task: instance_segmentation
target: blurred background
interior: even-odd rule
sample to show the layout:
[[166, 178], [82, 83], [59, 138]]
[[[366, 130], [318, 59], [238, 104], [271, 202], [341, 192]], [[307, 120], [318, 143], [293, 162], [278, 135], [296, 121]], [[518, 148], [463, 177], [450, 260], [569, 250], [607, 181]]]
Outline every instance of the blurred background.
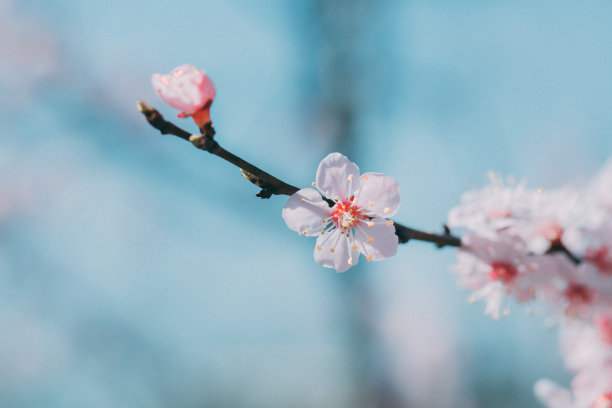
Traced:
[[[556, 334], [537, 313], [530, 315], [514, 304], [510, 315], [496, 322], [483, 315], [483, 304], [468, 305], [451, 272], [455, 251], [417, 242], [400, 247], [396, 256], [382, 263], [363, 263], [343, 275], [316, 265], [312, 256], [314, 240], [301, 238], [284, 226], [280, 212], [287, 198], [256, 199], [257, 188], [241, 179], [239, 170], [171, 136], [161, 136], [136, 112], [136, 99], [153, 104], [171, 120], [177, 112], [163, 105], [151, 87], [150, 76], [188, 62], [208, 71], [218, 90], [211, 114], [222, 146], [296, 186], [310, 186], [321, 158], [335, 150], [348, 155], [363, 171], [381, 171], [398, 179], [403, 199], [397, 221], [416, 228], [439, 231], [448, 211], [466, 189], [484, 185], [488, 169], [525, 179], [532, 188], [587, 182], [612, 152], [612, 3], [559, 1], [294, 0], [160, 1], [0, 0], [0, 407], [466, 407], [537, 407], [531, 385], [542, 376], [567, 384], [569, 380], [557, 351]], [[173, 119], [178, 125], [196, 132], [190, 120]]]

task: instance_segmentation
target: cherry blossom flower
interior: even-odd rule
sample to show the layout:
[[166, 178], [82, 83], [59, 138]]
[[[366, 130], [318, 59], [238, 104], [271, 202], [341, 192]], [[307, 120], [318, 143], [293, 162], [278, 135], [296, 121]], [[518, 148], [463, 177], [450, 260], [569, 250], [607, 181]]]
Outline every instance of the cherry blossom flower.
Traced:
[[[526, 188], [524, 183], [518, 184], [512, 182], [504, 183], [499, 176], [490, 175], [491, 184], [482, 189], [465, 193], [462, 197], [461, 203], [449, 212], [447, 225], [452, 228], [462, 228], [490, 239], [496, 239], [497, 234], [503, 231], [506, 234], [520, 237], [527, 245], [530, 252], [537, 254], [543, 254], [555, 245], [566, 245], [567, 231], [573, 233], [577, 230], [598, 228], [604, 218], [604, 212], [596, 205], [585, 201], [580, 192], [570, 188], [551, 190], [536, 189], [532, 190]], [[570, 244], [583, 241], [575, 238]]]
[[570, 388], [566, 389], [546, 380], [539, 381], [535, 388], [536, 395], [548, 408], [612, 408], [612, 159], [591, 185], [580, 189], [567, 187], [549, 190], [528, 190], [523, 184], [503, 183], [499, 177], [492, 177], [491, 185], [482, 189], [465, 193], [460, 204], [449, 212], [448, 225], [452, 228], [461, 228], [466, 230], [458, 256], [459, 264], [457, 268], [460, 284], [472, 290], [471, 300], [483, 299], [487, 302], [486, 313], [498, 318], [503, 302], [511, 298], [522, 302], [537, 298], [542, 300], [551, 313], [548, 320], [560, 324], [561, 347], [566, 365], [575, 375]]
[[612, 344], [606, 340], [606, 334], [601, 327], [594, 326], [590, 321], [579, 319], [567, 320], [560, 326], [561, 349], [566, 364], [569, 369], [576, 372], [583, 371], [589, 369], [595, 369], [600, 366], [606, 361], [612, 361]]
[[534, 192], [526, 189], [523, 183], [517, 185], [513, 182], [505, 184], [499, 176], [493, 173], [489, 173], [490, 185], [481, 189], [464, 193], [461, 199], [461, 204], [450, 210], [448, 216], [447, 225], [451, 228], [465, 228], [493, 238], [497, 231], [503, 230], [516, 225], [518, 220], [526, 218], [531, 211], [532, 204], [534, 196]]
[[181, 111], [179, 117], [185, 117], [192, 116], [194, 120], [200, 127], [210, 121], [210, 107], [215, 97], [215, 88], [211, 79], [207, 76], [205, 72], [189, 64], [185, 64], [175, 68], [167, 75], [157, 74], [153, 74], [152, 79], [153, 86], [165, 103]]
[[367, 261], [377, 261], [395, 255], [399, 241], [392, 221], [385, 218], [396, 214], [400, 205], [399, 189], [396, 180], [381, 173], [366, 172], [360, 176], [359, 167], [340, 153], [331, 153], [320, 162], [313, 185], [316, 189], [308, 188], [300, 190], [290, 197], [282, 212], [282, 216], [289, 228], [304, 236], [317, 236], [314, 257], [316, 261], [324, 267], [333, 268], [342, 273], [357, 264], [360, 253], [364, 255]]
[[550, 281], [548, 285], [539, 285], [538, 291], [542, 298], [546, 300], [549, 305], [562, 316], [573, 319], [577, 317], [590, 320], [609, 309], [612, 310], [612, 280], [605, 276], [594, 266], [586, 262], [582, 262], [577, 265], [561, 254], [556, 254], [556, 264], [550, 269]]
[[566, 389], [559, 386], [551, 381], [546, 379], [540, 380], [535, 384], [534, 391], [539, 400], [548, 408], [612, 408], [612, 361], [593, 369], [582, 371], [572, 380], [571, 390]]
[[470, 297], [471, 302], [482, 299], [486, 301], [485, 314], [489, 315], [496, 319], [499, 317], [503, 301], [509, 295], [521, 303], [535, 298], [535, 288], [542, 285], [546, 280], [546, 271], [551, 268], [546, 267], [550, 262], [549, 258], [542, 256], [529, 256], [524, 242], [514, 237], [501, 233], [496, 240], [491, 240], [469, 232], [462, 239], [462, 248], [458, 255], [458, 263], [456, 270], [459, 277], [459, 284], [473, 291]]

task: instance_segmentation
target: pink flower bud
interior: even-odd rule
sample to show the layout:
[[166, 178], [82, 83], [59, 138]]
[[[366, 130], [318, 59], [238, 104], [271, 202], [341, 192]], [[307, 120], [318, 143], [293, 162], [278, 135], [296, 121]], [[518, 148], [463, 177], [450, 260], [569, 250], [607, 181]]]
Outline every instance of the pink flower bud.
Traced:
[[215, 89], [212, 80], [207, 76], [205, 72], [189, 64], [185, 64], [175, 68], [167, 75], [157, 74], [153, 74], [152, 79], [152, 83], [155, 89], [165, 103], [181, 111], [179, 117], [193, 116], [196, 122], [200, 126], [209, 121], [209, 110], [215, 95]]

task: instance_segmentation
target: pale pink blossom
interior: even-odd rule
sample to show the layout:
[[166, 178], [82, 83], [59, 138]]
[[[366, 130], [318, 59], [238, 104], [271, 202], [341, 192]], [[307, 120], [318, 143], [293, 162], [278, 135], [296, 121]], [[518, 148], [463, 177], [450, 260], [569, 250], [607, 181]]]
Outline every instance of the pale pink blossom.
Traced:
[[582, 371], [572, 380], [571, 389], [566, 389], [561, 387], [549, 380], [544, 379], [537, 382], [534, 388], [535, 393], [539, 400], [548, 408], [612, 408], [612, 362], [608, 362], [597, 367]]
[[512, 298], [521, 301], [540, 299], [552, 314], [552, 320], [560, 324], [561, 348], [567, 366], [575, 375], [570, 388], [566, 389], [546, 380], [539, 381], [535, 388], [536, 395], [548, 408], [612, 408], [612, 162], [611, 160], [590, 187], [581, 189], [571, 188], [528, 190], [521, 184], [505, 184], [495, 177], [490, 186], [464, 194], [461, 204], [449, 211], [448, 224], [451, 228], [461, 228], [466, 230], [458, 256], [459, 264], [457, 270], [461, 284], [472, 290], [472, 300], [483, 299], [487, 302], [486, 313], [496, 318], [505, 301]]
[[612, 217], [610, 217], [596, 229], [588, 231], [583, 231], [583, 235], [582, 239], [585, 243], [584, 259], [590, 264], [597, 268], [599, 272], [603, 275], [610, 277], [612, 276]]
[[515, 237], [500, 233], [497, 240], [493, 240], [471, 233], [467, 233], [462, 239], [462, 248], [458, 255], [458, 264], [455, 271], [459, 277], [459, 284], [471, 290], [470, 301], [484, 299], [486, 303], [485, 313], [495, 318], [499, 317], [503, 302], [509, 296], [520, 302], [528, 301], [535, 298], [535, 289], [546, 282], [549, 259], [543, 256], [529, 256], [525, 243]]
[[548, 408], [577, 408], [574, 404], [573, 396], [570, 390], [566, 389], [547, 379], [541, 379], [536, 382], [534, 386], [534, 392], [539, 401]]
[[551, 190], [535, 189], [527, 189], [524, 184], [505, 183], [497, 176], [491, 175], [491, 185], [481, 189], [464, 193], [460, 204], [449, 211], [447, 225], [452, 228], [462, 228], [490, 239], [496, 239], [497, 234], [503, 231], [506, 234], [520, 237], [527, 245], [530, 252], [542, 255], [554, 245], [565, 244], [567, 231], [597, 228], [603, 220], [603, 212], [595, 205], [584, 201], [582, 192], [569, 188]]
[[570, 229], [581, 228], [587, 225], [591, 225], [592, 218], [581, 197], [579, 191], [569, 188], [545, 190], [541, 189], [534, 190], [533, 198], [529, 214], [508, 233], [520, 236], [528, 245], [530, 252], [541, 254], [546, 252], [554, 245], [565, 245], [566, 231]]
[[[385, 218], [395, 215], [399, 209], [400, 201], [398, 184], [394, 179], [381, 173], [365, 173], [360, 176], [359, 167], [339, 153], [332, 153], [322, 160], [317, 170], [316, 181], [313, 185], [316, 189], [308, 188], [300, 190], [290, 197], [282, 212], [282, 216], [289, 228], [304, 236], [317, 236], [314, 257], [319, 264], [329, 268], [334, 268], [338, 272], [344, 272], [357, 263], [360, 253], [364, 255], [367, 261], [378, 261], [396, 254], [398, 243], [393, 222]], [[332, 201], [331, 207], [323, 197]]]
[[574, 372], [579, 372], [591, 369], [595, 369], [607, 361], [612, 361], [612, 345], [606, 341], [604, 333], [590, 321], [579, 319], [567, 320], [562, 324], [560, 329], [561, 349], [567, 367]]
[[489, 172], [490, 185], [478, 190], [470, 191], [463, 194], [460, 204], [449, 211], [446, 224], [451, 228], [464, 228], [484, 236], [493, 237], [497, 231], [503, 230], [513, 226], [522, 219], [526, 219], [530, 213], [533, 205], [534, 192], [526, 189], [523, 183], [517, 185], [513, 182], [506, 183], [497, 175]]
[[[199, 69], [189, 64], [185, 64], [175, 68], [167, 75], [157, 74], [153, 74], [152, 79], [153, 86], [165, 103], [181, 111], [178, 117], [194, 116], [194, 120], [199, 124], [204, 120], [209, 120], [209, 109], [215, 97], [215, 88], [211, 79], [206, 75], [205, 71]], [[205, 116], [205, 118], [198, 120], [200, 116]]]
[[[550, 281], [548, 285], [542, 285], [537, 288], [540, 295], [555, 310], [572, 319], [577, 317], [589, 320], [611, 308], [612, 308], [612, 280], [601, 273], [598, 269], [586, 262], [575, 264], [562, 254], [555, 254], [556, 263], [550, 274]], [[550, 259], [554, 255], [548, 255]]]

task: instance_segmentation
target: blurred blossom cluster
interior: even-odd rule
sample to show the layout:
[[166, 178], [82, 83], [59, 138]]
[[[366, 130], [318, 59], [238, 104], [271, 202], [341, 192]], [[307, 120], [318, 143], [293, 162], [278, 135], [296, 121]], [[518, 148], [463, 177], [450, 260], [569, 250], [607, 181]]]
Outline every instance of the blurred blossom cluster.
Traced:
[[548, 190], [533, 190], [511, 180], [505, 183], [498, 177], [491, 175], [491, 185], [479, 190], [467, 192], [463, 197], [461, 204], [451, 210], [448, 216], [448, 227], [465, 229], [456, 269], [460, 284], [472, 291], [470, 301], [485, 300], [487, 314], [497, 319], [501, 312], [507, 315], [510, 299], [520, 302], [539, 300], [543, 303], [545, 312], [561, 325], [562, 350], [567, 367], [575, 374], [570, 390], [564, 389], [547, 380], [540, 380], [535, 388], [538, 397], [548, 408], [612, 408], [612, 159], [590, 185], [583, 189], [567, 188]]

